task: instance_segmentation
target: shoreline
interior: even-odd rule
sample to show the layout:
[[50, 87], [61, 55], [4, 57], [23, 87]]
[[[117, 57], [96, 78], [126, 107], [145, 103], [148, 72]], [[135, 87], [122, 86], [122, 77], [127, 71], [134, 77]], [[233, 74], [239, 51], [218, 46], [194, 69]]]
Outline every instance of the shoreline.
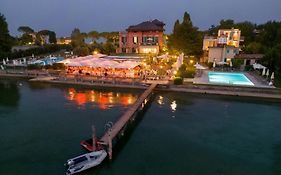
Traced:
[[[214, 85], [212, 84], [208, 85], [204, 84], [200, 85], [201, 84], [178, 85], [166, 84], [168, 85], [159, 84], [155, 90], [159, 91], [174, 92], [188, 93], [205, 94], [216, 95], [235, 96], [259, 98], [272, 99], [281, 99], [281, 89], [273, 88], [247, 87], [237, 86], [232, 86]], [[95, 87], [121, 88], [138, 89], [142, 90], [146, 89], [149, 85], [144, 82], [140, 83], [124, 84], [117, 83], [99, 82], [100, 83], [90, 82], [76, 81], [58, 80], [51, 77], [49, 79], [45, 77], [41, 79], [37, 77], [38, 79], [31, 79], [36, 77], [32, 76], [21, 75], [13, 74], [0, 74], [0, 78], [15, 78], [26, 79], [33, 80], [30, 82], [36, 82], [56, 84], [77, 85]]]

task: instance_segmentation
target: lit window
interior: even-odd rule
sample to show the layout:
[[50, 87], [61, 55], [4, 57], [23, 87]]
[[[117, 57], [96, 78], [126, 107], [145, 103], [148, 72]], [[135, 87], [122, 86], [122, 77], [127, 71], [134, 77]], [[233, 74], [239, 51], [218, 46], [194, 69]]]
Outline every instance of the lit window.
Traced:
[[138, 38], [139, 37], [135, 36], [133, 38], [133, 43], [136, 44], [138, 43]]

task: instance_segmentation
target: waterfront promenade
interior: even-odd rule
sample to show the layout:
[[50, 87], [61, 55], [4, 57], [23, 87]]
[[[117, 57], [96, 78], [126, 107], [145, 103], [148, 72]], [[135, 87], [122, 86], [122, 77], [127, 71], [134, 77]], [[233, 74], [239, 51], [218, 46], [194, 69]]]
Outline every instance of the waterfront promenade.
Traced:
[[120, 78], [116, 78], [114, 82], [112, 79], [107, 79], [100, 77], [96, 77], [96, 81], [90, 80], [86, 77], [86, 78], [81, 77], [78, 79], [73, 77], [66, 79], [63, 75], [62, 77], [58, 76], [52, 76], [48, 78], [44, 75], [37, 77], [37, 74], [29, 74], [28, 76], [25, 74], [12, 74], [0, 73], [0, 77], [11, 78], [26, 78], [28, 79], [37, 78], [32, 81], [36, 82], [40, 82], [57, 84], [74, 85], [79, 85], [97, 87], [127, 88], [138, 89], [146, 89], [152, 82], [157, 83], [161, 85], [155, 89], [161, 91], [170, 91], [191, 93], [208, 94], [219, 95], [240, 96], [260, 98], [281, 99], [281, 89], [277, 88], [256, 87], [236, 86], [217, 85], [199, 84], [175, 85], [171, 82], [159, 80], [149, 80], [147, 81], [139, 79]]

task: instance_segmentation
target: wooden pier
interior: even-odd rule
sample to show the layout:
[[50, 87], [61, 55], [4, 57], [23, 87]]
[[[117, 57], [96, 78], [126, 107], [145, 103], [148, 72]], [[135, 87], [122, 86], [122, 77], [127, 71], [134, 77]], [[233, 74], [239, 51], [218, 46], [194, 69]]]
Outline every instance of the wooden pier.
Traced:
[[112, 141], [118, 134], [127, 123], [134, 115], [139, 109], [142, 105], [144, 103], [146, 103], [146, 100], [152, 92], [157, 85], [157, 83], [154, 83], [149, 86], [149, 87], [138, 99], [123, 115], [119, 118], [117, 122], [115, 122], [113, 126], [106, 132], [100, 140], [101, 143], [108, 146], [108, 151], [110, 159], [112, 155]]

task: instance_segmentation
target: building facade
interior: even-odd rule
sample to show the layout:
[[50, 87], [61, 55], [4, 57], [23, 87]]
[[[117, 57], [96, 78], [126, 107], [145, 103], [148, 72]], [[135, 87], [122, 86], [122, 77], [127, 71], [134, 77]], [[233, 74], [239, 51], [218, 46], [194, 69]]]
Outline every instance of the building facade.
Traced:
[[215, 62], [213, 61], [220, 62], [226, 62], [226, 61], [234, 58], [236, 54], [239, 54], [240, 44], [241, 41], [243, 41], [243, 37], [241, 37], [241, 31], [238, 29], [231, 28], [233, 29], [222, 29], [218, 30], [218, 34], [215, 38], [215, 36], [205, 36], [203, 42], [203, 48], [202, 48], [204, 52], [203, 62]]
[[239, 48], [232, 46], [217, 46], [215, 47], [209, 47], [208, 62], [217, 62], [215, 63], [222, 62], [227, 62], [234, 58], [236, 54], [240, 53], [239, 52]]
[[126, 31], [127, 32], [119, 32], [119, 48], [117, 49], [117, 53], [147, 53], [158, 54], [161, 49], [162, 49], [163, 45], [163, 41], [164, 23], [156, 19], [154, 19], [156, 20], [143, 22], [137, 25], [131, 26], [130, 25]]

